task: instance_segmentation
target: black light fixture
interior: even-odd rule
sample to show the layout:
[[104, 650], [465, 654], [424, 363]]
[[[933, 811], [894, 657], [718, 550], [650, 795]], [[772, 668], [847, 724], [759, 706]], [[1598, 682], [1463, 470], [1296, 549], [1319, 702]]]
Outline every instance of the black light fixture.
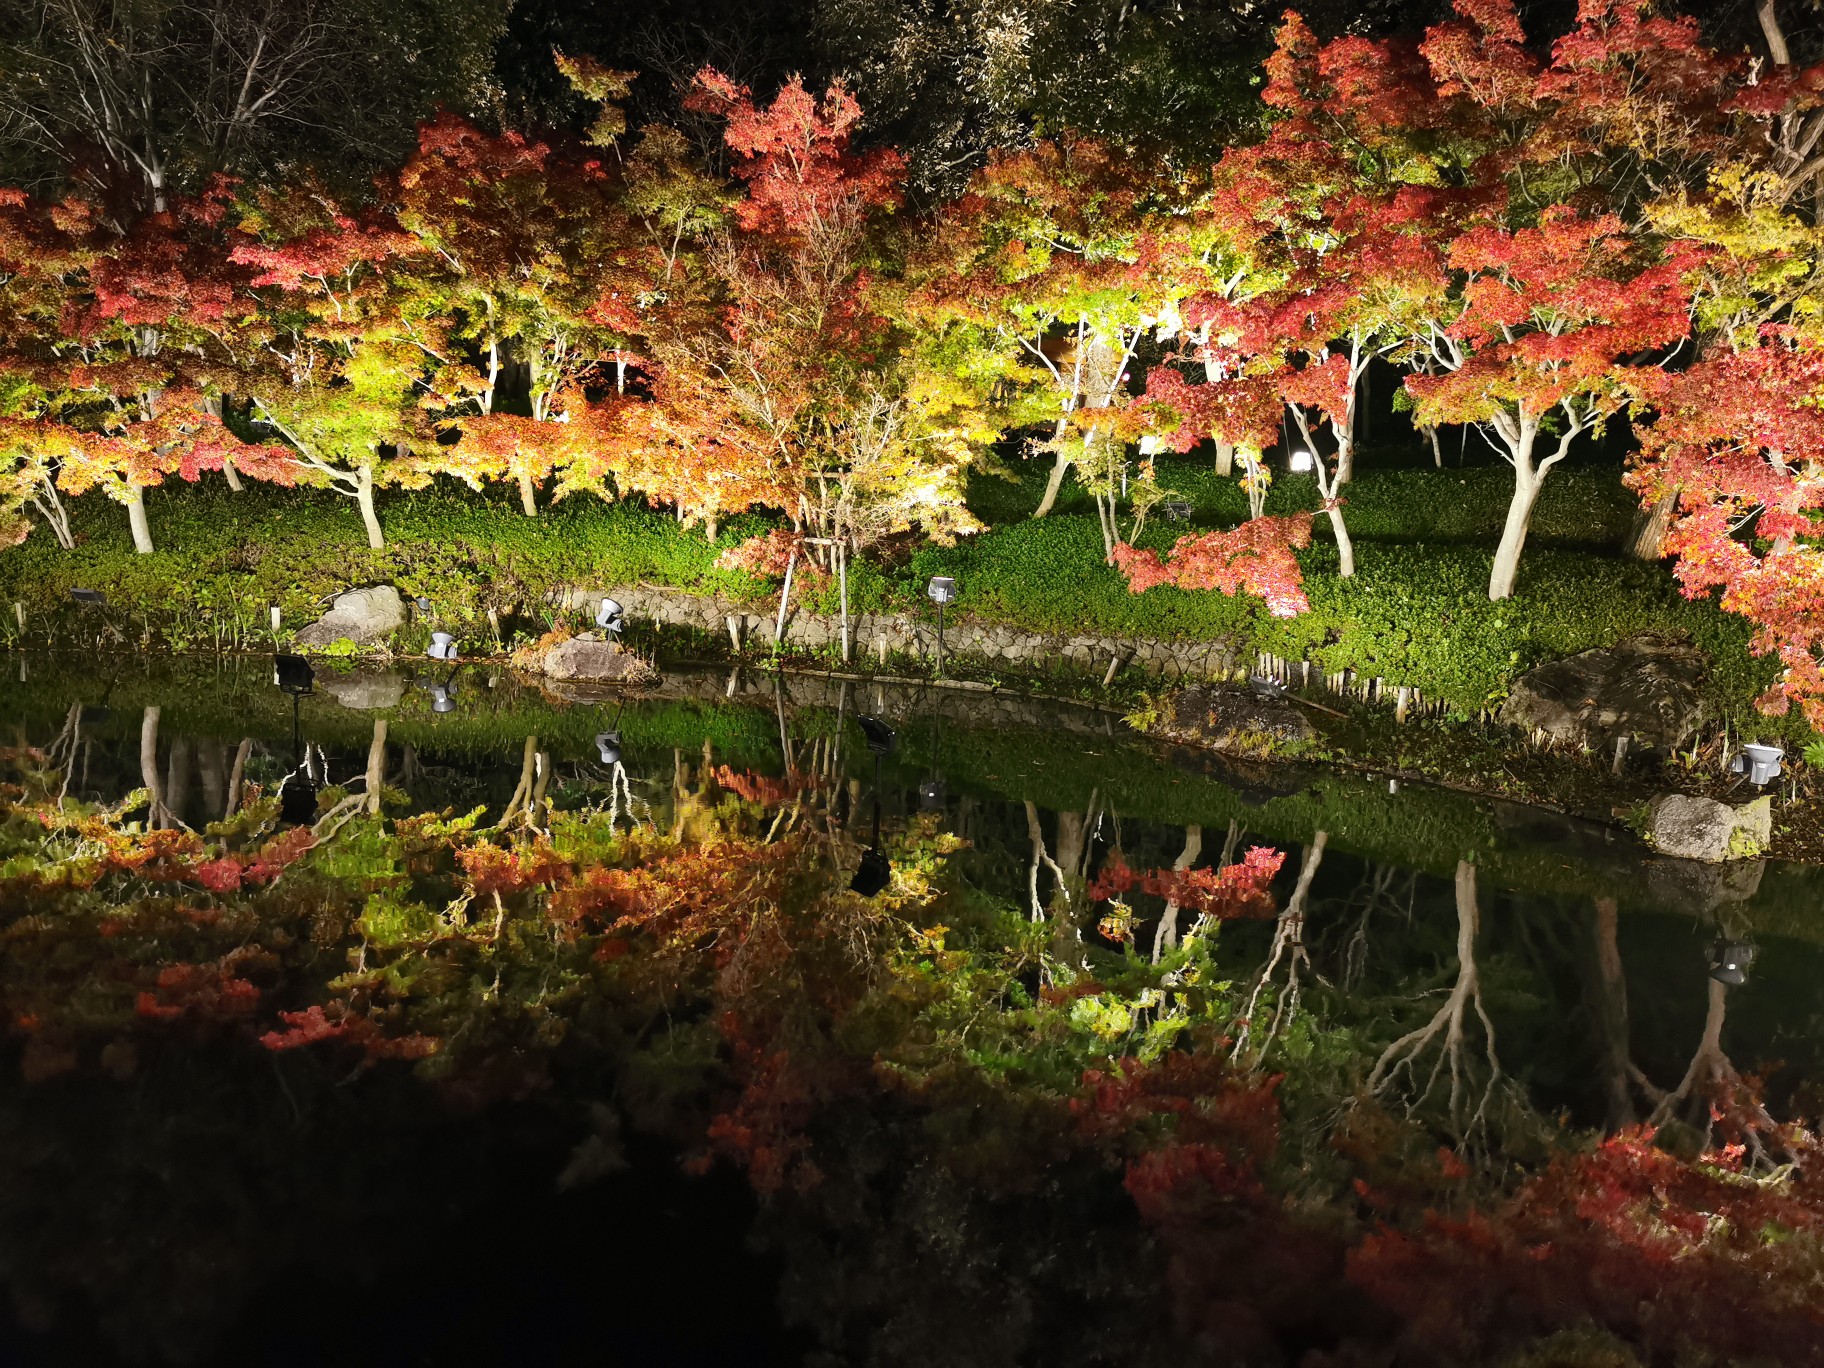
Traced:
[[1250, 675], [1249, 680], [1250, 688], [1256, 697], [1268, 700], [1276, 700], [1286, 698], [1287, 688], [1283, 683], [1265, 676]]
[[454, 636], [446, 632], [433, 632], [430, 644], [427, 648], [426, 654], [429, 658], [453, 662], [459, 660], [459, 652]]
[[955, 578], [948, 576], [932, 576], [927, 587], [927, 596], [937, 604], [938, 614], [937, 673], [942, 676], [944, 656], [944, 614], [945, 606], [956, 599], [957, 595]]
[[622, 632], [625, 626], [625, 611], [623, 606], [613, 598], [604, 597], [600, 601], [595, 619], [597, 626], [607, 632], [618, 634]]
[[71, 588], [70, 597], [76, 602], [98, 606], [105, 606], [107, 597], [100, 591], [84, 588]]
[[1755, 949], [1750, 943], [1718, 939], [1709, 951], [1709, 978], [1731, 987], [1741, 987], [1747, 981], [1747, 971], [1755, 956]]
[[921, 783], [919, 790], [921, 809], [928, 811], [940, 809], [944, 804], [946, 796], [946, 787], [942, 778], [931, 778]]
[[1168, 521], [1179, 523], [1185, 522], [1189, 520], [1193, 511], [1192, 504], [1186, 500], [1165, 500], [1160, 506], [1162, 512]]
[[428, 615], [431, 610], [431, 602], [427, 596], [420, 595], [415, 598], [415, 606], [418, 613], [422, 616]]

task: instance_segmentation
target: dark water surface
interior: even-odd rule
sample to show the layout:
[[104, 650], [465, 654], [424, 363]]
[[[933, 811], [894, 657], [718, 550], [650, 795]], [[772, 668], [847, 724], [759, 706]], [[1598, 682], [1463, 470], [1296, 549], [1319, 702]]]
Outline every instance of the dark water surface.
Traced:
[[[891, 1103], [855, 1135], [854, 1170], [816, 1193], [762, 1203], [729, 1168], [686, 1174], [675, 1138], [643, 1133], [617, 1110], [622, 1081], [582, 1063], [519, 1095], [467, 1107], [420, 1085], [405, 1066], [346, 1076], [296, 1069], [247, 1041], [217, 1039], [162, 1053], [124, 1079], [92, 1068], [30, 1083], [12, 1066], [0, 1082], [0, 1277], [7, 1291], [4, 1363], [909, 1363], [1142, 1362], [1167, 1349], [1176, 1315], [1153, 1247], [1123, 1192], [1057, 1173], [997, 1202], [923, 1168], [917, 1122], [897, 1123]], [[1473, 948], [1503, 1074], [1535, 1113], [1597, 1128], [1643, 1119], [1654, 1099], [1634, 1078], [1671, 1093], [1707, 1039], [1765, 1086], [1770, 1107], [1818, 1095], [1824, 1075], [1824, 871], [1769, 863], [1708, 870], [1658, 858], [1625, 834], [1510, 805], [1348, 774], [1270, 764], [1237, 767], [1132, 739], [1115, 719], [1084, 708], [812, 679], [679, 673], [633, 698], [563, 699], [487, 667], [323, 675], [296, 707], [273, 687], [269, 663], [13, 658], [0, 662], [0, 745], [53, 749], [66, 759], [71, 797], [117, 803], [154, 771], [173, 814], [197, 830], [222, 816], [238, 754], [243, 781], [271, 789], [305, 762], [330, 784], [359, 784], [384, 719], [386, 781], [415, 810], [503, 808], [524, 776], [529, 735], [549, 761], [553, 806], [612, 801], [664, 826], [690, 766], [830, 772], [860, 824], [873, 796], [875, 764], [852, 720], [865, 711], [898, 728], [879, 794], [888, 829], [925, 810], [970, 844], [959, 858], [973, 886], [1020, 906], [1050, 890], [1055, 864], [1093, 872], [1117, 845], [1135, 868], [1168, 866], [1197, 844], [1200, 864], [1259, 843], [1288, 854], [1274, 889], [1283, 905], [1307, 872], [1300, 950], [1325, 989], [1396, 1003], [1462, 982], [1463, 866], [1475, 866]], [[1285, 949], [1270, 921], [1224, 929], [1223, 954], [1242, 978]], [[1718, 938], [1755, 947], [1747, 983], [1721, 991], [1706, 971]], [[619, 763], [603, 763], [596, 737], [616, 730]]]

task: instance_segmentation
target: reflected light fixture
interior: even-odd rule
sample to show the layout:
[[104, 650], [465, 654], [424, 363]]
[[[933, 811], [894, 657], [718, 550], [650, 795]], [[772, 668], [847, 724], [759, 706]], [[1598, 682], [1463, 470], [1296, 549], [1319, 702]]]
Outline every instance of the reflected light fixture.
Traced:
[[1748, 943], [1724, 940], [1718, 940], [1711, 949], [1709, 957], [1709, 978], [1733, 988], [1741, 986], [1747, 981], [1747, 970], [1753, 961], [1755, 953], [1754, 947]]
[[609, 765], [619, 764], [622, 758], [621, 739], [618, 732], [612, 730], [599, 733], [594, 738], [600, 762]]
[[876, 848], [870, 848], [864, 852], [859, 866], [850, 883], [851, 890], [864, 897], [872, 897], [883, 891], [891, 881], [891, 865], [886, 856]]
[[946, 797], [946, 789], [944, 781], [940, 778], [932, 778], [921, 783], [919, 790], [921, 808], [928, 811], [942, 808]]
[[895, 730], [882, 719], [868, 715], [858, 715], [857, 721], [863, 731], [868, 748], [878, 756], [894, 752], [897, 746], [897, 735]]
[[294, 654], [279, 654], [274, 656], [273, 682], [281, 691], [294, 697], [311, 694], [314, 688], [314, 669], [305, 657]]

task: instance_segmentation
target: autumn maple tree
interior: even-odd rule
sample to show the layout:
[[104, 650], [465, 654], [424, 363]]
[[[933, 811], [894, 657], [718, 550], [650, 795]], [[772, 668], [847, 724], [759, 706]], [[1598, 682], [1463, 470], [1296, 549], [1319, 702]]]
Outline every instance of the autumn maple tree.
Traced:
[[263, 191], [243, 208], [230, 261], [248, 270], [247, 289], [255, 303], [243, 333], [243, 367], [236, 382], [253, 402], [255, 417], [289, 446], [303, 482], [328, 487], [356, 502], [370, 548], [385, 546], [374, 497], [379, 486], [424, 487], [436, 466], [415, 457], [435, 447], [435, 433], [419, 399], [439, 359], [434, 340], [415, 333], [404, 307], [405, 292], [392, 277], [428, 249], [382, 209], [350, 214], [324, 195], [278, 195]]

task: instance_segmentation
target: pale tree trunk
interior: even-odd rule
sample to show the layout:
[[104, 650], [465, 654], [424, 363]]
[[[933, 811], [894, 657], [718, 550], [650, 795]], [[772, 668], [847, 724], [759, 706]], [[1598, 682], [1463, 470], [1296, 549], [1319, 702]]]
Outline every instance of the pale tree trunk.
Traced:
[[1053, 467], [1049, 476], [1044, 494], [1033, 515], [1034, 518], [1044, 518], [1052, 510], [1060, 493], [1064, 477], [1069, 468], [1070, 460], [1066, 453], [1060, 451], [1055, 454]]
[[1492, 602], [1512, 597], [1517, 579], [1517, 570], [1544, 474], [1544, 470], [1533, 470], [1529, 460], [1523, 464], [1516, 462], [1516, 485], [1493, 562], [1488, 595]]
[[227, 483], [233, 492], [239, 493], [244, 491], [244, 487], [234, 466], [230, 459], [224, 458], [222, 468]]
[[1313, 470], [1324, 504], [1324, 511], [1331, 525], [1339, 551], [1339, 575], [1344, 578], [1353, 577], [1355, 568], [1352, 540], [1346, 526], [1339, 495], [1344, 463], [1352, 458], [1353, 444], [1346, 430], [1333, 425], [1333, 431], [1340, 442], [1334, 474], [1325, 458], [1318, 451], [1305, 415], [1299, 405], [1289, 403], [1287, 407], [1313, 459]]
[[373, 471], [371, 464], [362, 464], [356, 472], [356, 499], [365, 527], [368, 544], [371, 549], [384, 549], [385, 544], [383, 532], [377, 516], [374, 500]]
[[1675, 488], [1664, 494], [1649, 508], [1638, 514], [1627, 548], [1628, 554], [1633, 558], [1656, 562], [1665, 555], [1665, 543], [1672, 515], [1676, 508], [1677, 492]]
[[365, 805], [368, 813], [377, 815], [380, 811], [386, 772], [386, 743], [388, 724], [386, 718], [375, 718], [366, 771]]
[[533, 517], [537, 516], [536, 486], [529, 471], [521, 469], [517, 476], [522, 511], [526, 517]]
[[1217, 440], [1214, 444], [1215, 448], [1214, 472], [1220, 477], [1227, 478], [1232, 477], [1235, 451], [1234, 443]]
[[153, 554], [155, 549], [150, 533], [144, 501], [144, 490], [140, 486], [129, 484], [125, 501], [134, 548], [137, 554], [146, 555]]
[[1436, 426], [1429, 426], [1421, 429], [1430, 446], [1433, 455], [1435, 468], [1442, 469], [1444, 464], [1441, 452], [1441, 446]]

